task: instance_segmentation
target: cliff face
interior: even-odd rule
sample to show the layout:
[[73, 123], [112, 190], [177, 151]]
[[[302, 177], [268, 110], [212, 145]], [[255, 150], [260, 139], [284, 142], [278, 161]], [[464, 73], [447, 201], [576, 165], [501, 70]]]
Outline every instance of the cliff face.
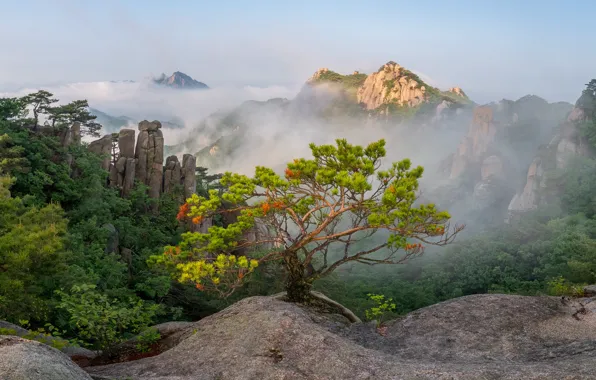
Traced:
[[464, 138], [458, 147], [457, 151], [452, 158], [452, 162], [449, 175], [450, 180], [459, 177], [465, 171], [468, 166], [479, 162], [482, 158], [489, 150], [489, 148], [494, 141], [496, 133], [496, 126], [493, 119], [493, 109], [487, 106], [474, 108], [472, 121], [469, 127], [468, 133]]
[[522, 190], [516, 193], [509, 204], [508, 211], [510, 218], [518, 214], [532, 210], [543, 204], [547, 203], [547, 197], [550, 193], [546, 173], [553, 170], [565, 168], [574, 157], [582, 156], [587, 157], [593, 155], [588, 140], [579, 132], [579, 125], [592, 120], [579, 101], [569, 114], [566, 121], [562, 123], [560, 130], [552, 139], [546, 147], [542, 149], [529, 166], [525, 183]]
[[[535, 158], [534, 154], [541, 145], [545, 146], [545, 151], [560, 151], [557, 156], [562, 157], [569, 152], [574, 155], [582, 145], [576, 140], [577, 136], [570, 130], [566, 133], [572, 137], [562, 140], [552, 138], [554, 128], [562, 122], [572, 108], [571, 104], [561, 103], [549, 103], [538, 97], [530, 95], [521, 98], [516, 101], [506, 100], [477, 107], [473, 111], [473, 116], [467, 132], [455, 152], [441, 162], [439, 170], [447, 181], [435, 189], [438, 198], [444, 202], [443, 207], [450, 207], [458, 202], [466, 210], [484, 210], [485, 221], [501, 222], [508, 217], [508, 209], [526, 209], [539, 202], [538, 191], [544, 184], [543, 176], [545, 161], [544, 157]], [[452, 90], [453, 94], [457, 94], [459, 90]]]
[[356, 71], [350, 75], [342, 75], [323, 67], [318, 70], [308, 79], [307, 85], [335, 84], [353, 97], [352, 102], [360, 106], [362, 111], [369, 111], [382, 110], [385, 114], [409, 108], [414, 108], [426, 103], [432, 103], [434, 107], [441, 107], [439, 112], [448, 105], [466, 105], [472, 103], [461, 88], [455, 87], [443, 92], [429, 85], [411, 71], [390, 60], [377, 71], [369, 75]]
[[384, 104], [394, 103], [400, 105], [415, 106], [425, 101], [427, 88], [424, 83], [414, 74], [394, 62], [390, 62], [382, 66], [379, 71], [368, 76], [357, 92], [357, 100], [366, 110], [373, 110]]

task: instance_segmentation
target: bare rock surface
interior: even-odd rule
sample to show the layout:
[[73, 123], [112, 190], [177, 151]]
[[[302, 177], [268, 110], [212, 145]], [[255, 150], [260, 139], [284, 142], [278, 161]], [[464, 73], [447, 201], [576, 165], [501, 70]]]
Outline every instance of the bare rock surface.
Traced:
[[82, 369], [64, 354], [57, 350], [44, 344], [34, 341], [24, 339], [14, 336], [6, 336], [2, 335], [0, 338], [0, 379], [5, 380], [91, 380], [92, 378]]
[[[425, 101], [426, 97], [426, 91], [424, 83], [418, 81], [416, 76], [415, 76], [395, 62], [388, 62], [379, 71], [368, 76], [362, 86], [358, 89], [357, 96], [357, 100], [359, 104], [363, 104], [367, 110], [372, 110], [377, 108], [383, 104], [394, 102], [401, 105], [415, 106]], [[320, 75], [318, 71], [314, 76]]]
[[492, 379], [596, 379], [596, 303], [591, 299], [571, 300], [554, 297], [529, 297], [505, 295], [476, 295], [463, 297], [418, 310], [388, 324], [385, 336], [379, 335], [370, 323], [349, 324], [343, 317], [333, 314], [325, 314], [268, 297], [254, 297], [243, 300], [174, 334], [178, 344], [173, 348], [157, 356], [132, 362], [86, 368], [95, 376], [117, 379], [177, 380], [204, 379]]
[[[97, 356], [96, 353], [88, 349], [81, 347], [68, 345], [61, 348], [60, 351], [68, 356], [79, 365], [88, 362]], [[15, 335], [19, 337], [23, 337], [29, 335], [31, 337], [32, 331], [26, 329], [6, 321], [0, 320], [0, 328], [10, 330], [4, 333], [11, 335], [9, 336]], [[43, 335], [34, 333], [36, 340], [47, 345], [52, 346], [55, 341], [63, 341], [61, 338]]]

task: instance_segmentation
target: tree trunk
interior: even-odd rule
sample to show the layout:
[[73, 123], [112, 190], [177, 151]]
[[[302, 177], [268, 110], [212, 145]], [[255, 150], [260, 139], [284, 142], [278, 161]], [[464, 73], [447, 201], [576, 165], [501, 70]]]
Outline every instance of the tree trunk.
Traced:
[[287, 272], [287, 280], [286, 284], [287, 300], [291, 302], [304, 303], [308, 301], [311, 297], [310, 292], [312, 285], [305, 277], [305, 268], [295, 252], [291, 252], [284, 255], [284, 260]]

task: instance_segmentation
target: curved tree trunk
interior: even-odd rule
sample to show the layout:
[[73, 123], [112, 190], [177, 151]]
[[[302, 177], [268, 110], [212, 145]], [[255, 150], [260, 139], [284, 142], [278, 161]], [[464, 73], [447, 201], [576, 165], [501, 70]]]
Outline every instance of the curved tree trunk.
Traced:
[[287, 295], [287, 299], [289, 302], [304, 303], [308, 301], [312, 296], [310, 291], [312, 286], [311, 282], [306, 279], [305, 272], [305, 268], [295, 252], [289, 252], [283, 255], [287, 273], [286, 289]]
[[[362, 323], [362, 320], [351, 311], [351, 310], [337, 302], [329, 298], [323, 294], [315, 291], [311, 291], [308, 298], [314, 298], [336, 307], [339, 309], [341, 314], [348, 319], [351, 323]], [[270, 296], [276, 299], [282, 299], [287, 298], [287, 292], [282, 292]]]

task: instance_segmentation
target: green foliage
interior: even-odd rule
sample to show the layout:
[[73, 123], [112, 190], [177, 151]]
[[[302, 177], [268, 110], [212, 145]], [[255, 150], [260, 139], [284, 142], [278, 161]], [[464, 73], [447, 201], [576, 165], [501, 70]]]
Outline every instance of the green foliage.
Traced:
[[318, 78], [317, 77], [316, 83], [326, 82], [337, 83], [343, 86], [348, 89], [353, 88], [357, 88], [361, 86], [367, 78], [366, 74], [359, 73], [348, 75], [342, 75], [330, 70], [322, 72]]
[[561, 296], [582, 297], [584, 292], [583, 291], [583, 286], [581, 285], [573, 284], [566, 280], [561, 276], [553, 279], [547, 283], [548, 287], [548, 291], [549, 295], [556, 296]]
[[0, 328], [0, 335], [17, 335], [16, 330], [7, 328]]
[[369, 320], [375, 320], [377, 323], [377, 327], [380, 327], [386, 318], [388, 314], [394, 312], [396, 308], [396, 304], [394, 303], [392, 298], [386, 299], [384, 295], [381, 295], [369, 293], [368, 295], [369, 299], [373, 301], [375, 305], [365, 311], [366, 318]]
[[69, 127], [76, 122], [80, 123], [82, 135], [88, 135], [96, 137], [100, 136], [99, 130], [101, 129], [101, 125], [95, 122], [96, 116], [91, 114], [89, 111], [89, 106], [87, 100], [76, 100], [65, 105], [48, 108], [49, 119], [52, 127]]
[[160, 306], [153, 304], [149, 304], [138, 299], [130, 298], [124, 301], [111, 298], [97, 291], [95, 285], [74, 285], [68, 293], [57, 289], [57, 294], [62, 298], [58, 307], [66, 313], [68, 320], [68, 327], [83, 339], [92, 343], [94, 347], [103, 351], [108, 351], [115, 345], [123, 340], [124, 334], [129, 333], [134, 334], [146, 328], [160, 311]]
[[[61, 331], [48, 322], [44, 327], [41, 327], [36, 330], [27, 330], [27, 333], [19, 335], [15, 329], [5, 328], [0, 328], [0, 335], [8, 335], [19, 336], [25, 339], [34, 340], [45, 344], [60, 350], [68, 346], [79, 346], [80, 341], [74, 340], [70, 341], [60, 336], [67, 331]], [[29, 321], [26, 320], [22, 320], [18, 322], [25, 328], [29, 328]]]
[[141, 352], [148, 352], [151, 350], [151, 346], [155, 343], [158, 342], [161, 337], [159, 331], [155, 328], [149, 328], [142, 331], [136, 338], [137, 343], [135, 347]]
[[32, 206], [26, 206], [21, 199], [11, 197], [9, 192], [0, 195], [0, 301], [0, 319], [13, 321], [32, 318], [43, 319], [47, 317], [50, 305], [49, 298], [55, 281], [65, 270], [65, 264], [66, 258], [63, 251], [67, 226], [67, 222], [60, 207], [54, 204], [49, 204], [39, 208]]

